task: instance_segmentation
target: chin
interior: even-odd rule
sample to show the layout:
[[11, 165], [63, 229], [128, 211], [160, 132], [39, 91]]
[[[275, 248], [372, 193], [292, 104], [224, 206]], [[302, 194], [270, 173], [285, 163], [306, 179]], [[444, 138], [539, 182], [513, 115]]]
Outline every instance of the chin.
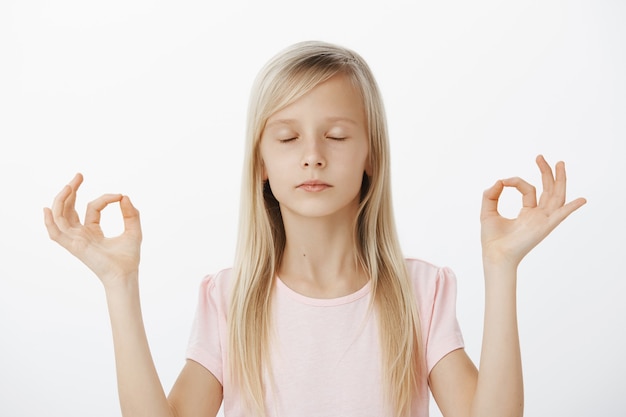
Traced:
[[284, 219], [287, 215], [296, 218], [321, 220], [326, 219], [335, 221], [340, 220], [351, 222], [356, 217], [358, 210], [358, 200], [355, 200], [356, 204], [352, 202], [348, 204], [340, 206], [330, 206], [327, 204], [316, 204], [314, 203], [302, 204], [297, 207], [286, 207], [281, 204], [281, 211]]

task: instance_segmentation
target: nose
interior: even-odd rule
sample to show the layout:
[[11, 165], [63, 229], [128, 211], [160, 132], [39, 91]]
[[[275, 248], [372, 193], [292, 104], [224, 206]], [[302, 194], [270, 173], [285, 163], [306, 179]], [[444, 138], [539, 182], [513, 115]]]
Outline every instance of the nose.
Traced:
[[301, 166], [305, 168], [313, 167], [322, 168], [326, 166], [326, 161], [324, 157], [322, 148], [323, 146], [320, 139], [310, 138], [312, 139], [305, 140], [306, 144], [303, 151]]

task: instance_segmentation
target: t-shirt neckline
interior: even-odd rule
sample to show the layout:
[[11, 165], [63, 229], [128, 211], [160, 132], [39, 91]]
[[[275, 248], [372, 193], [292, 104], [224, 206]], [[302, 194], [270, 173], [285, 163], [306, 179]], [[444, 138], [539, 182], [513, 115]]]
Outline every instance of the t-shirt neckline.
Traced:
[[353, 293], [347, 295], [334, 298], [315, 298], [306, 296], [292, 289], [288, 286], [277, 276], [275, 281], [276, 283], [277, 290], [287, 295], [291, 298], [301, 303], [316, 306], [326, 307], [337, 306], [351, 303], [360, 299], [370, 293], [371, 287], [370, 281]]

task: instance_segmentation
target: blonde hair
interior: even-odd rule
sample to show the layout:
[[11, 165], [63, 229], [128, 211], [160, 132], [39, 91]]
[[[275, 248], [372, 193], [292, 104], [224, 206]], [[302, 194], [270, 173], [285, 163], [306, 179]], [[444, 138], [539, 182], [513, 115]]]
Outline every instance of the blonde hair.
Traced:
[[355, 52], [339, 46], [321, 42], [302, 42], [285, 49], [266, 64], [257, 77], [251, 93], [248, 115], [238, 242], [234, 268], [235, 279], [229, 313], [229, 364], [234, 383], [238, 385], [248, 407], [255, 415], [265, 415], [266, 384], [272, 382], [268, 363], [271, 328], [271, 291], [277, 270], [280, 264], [286, 238], [278, 204], [263, 178], [262, 162], [259, 149], [260, 139], [269, 117], [333, 76], [339, 74], [347, 76], [362, 96], [368, 124], [371, 176], [364, 175], [359, 212], [354, 225], [354, 237], [359, 263], [371, 281], [373, 303], [379, 321], [385, 394], [396, 416], [409, 416], [412, 398], [417, 394], [417, 382], [425, 367], [422, 360], [419, 321], [412, 289], [396, 233], [391, 200], [388, 138], [384, 108], [377, 84], [366, 62]]

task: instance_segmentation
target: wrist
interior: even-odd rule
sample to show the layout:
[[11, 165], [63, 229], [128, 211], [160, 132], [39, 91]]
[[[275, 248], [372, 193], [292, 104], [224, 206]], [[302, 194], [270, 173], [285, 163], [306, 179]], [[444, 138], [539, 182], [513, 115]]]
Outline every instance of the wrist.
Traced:
[[101, 281], [105, 290], [106, 296], [134, 292], [138, 287], [138, 271], [133, 271], [131, 272], [127, 272], [110, 275], [111, 276], [101, 277]]
[[483, 257], [483, 270], [486, 283], [488, 284], [492, 281], [499, 282], [507, 282], [516, 283], [518, 263], [505, 259], [496, 259]]
[[517, 270], [518, 267], [521, 260], [506, 253], [501, 252], [487, 251], [483, 250], [482, 254], [482, 258], [483, 266], [490, 269]]

